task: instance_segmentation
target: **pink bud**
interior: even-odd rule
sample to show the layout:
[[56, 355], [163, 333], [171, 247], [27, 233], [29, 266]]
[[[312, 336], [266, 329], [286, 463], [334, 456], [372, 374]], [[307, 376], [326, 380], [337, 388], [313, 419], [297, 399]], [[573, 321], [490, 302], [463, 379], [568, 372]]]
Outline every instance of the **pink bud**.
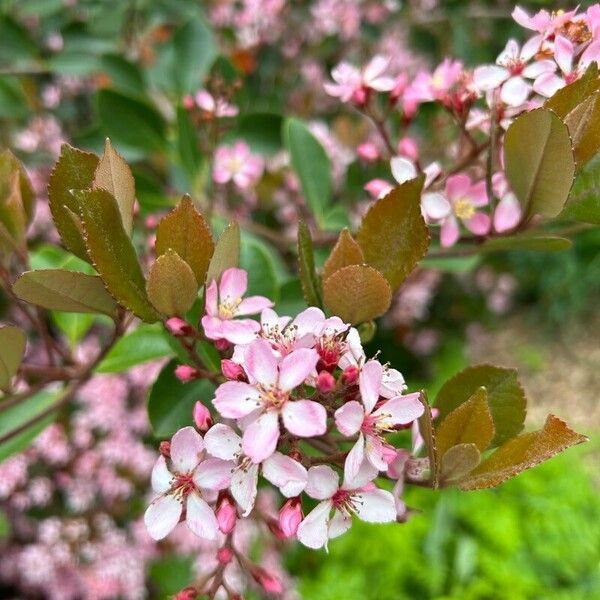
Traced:
[[384, 180], [380, 179], [373, 179], [365, 184], [364, 188], [372, 197], [376, 199], [384, 195], [394, 187], [388, 182]]
[[280, 526], [278, 521], [274, 519], [269, 519], [266, 523], [269, 529], [274, 536], [278, 539], [283, 541], [287, 539]]
[[368, 94], [369, 90], [363, 87], [362, 87], [355, 90], [352, 95], [352, 102], [359, 107], [363, 106], [367, 103], [368, 99]]
[[237, 518], [237, 511], [233, 500], [227, 492], [221, 492], [217, 502], [216, 515], [219, 528], [223, 533], [227, 534], [231, 532], [235, 526]]
[[170, 445], [171, 447], [170, 441], [162, 441], [159, 446], [159, 451], [161, 455], [167, 459], [171, 458], [170, 457]]
[[327, 371], [321, 371], [318, 375], [316, 385], [319, 392], [326, 394], [334, 390], [336, 385], [336, 381], [332, 374]]
[[182, 103], [184, 108], [187, 110], [191, 110], [194, 106], [194, 100], [192, 96], [188, 94], [188, 95], [184, 96]]
[[279, 526], [283, 534], [287, 539], [295, 536], [299, 525], [304, 517], [302, 509], [301, 501], [299, 497], [298, 497], [288, 499], [282, 507], [279, 514]]
[[213, 421], [210, 413], [207, 407], [201, 402], [197, 401], [194, 406], [193, 411], [193, 419], [196, 426], [199, 431], [204, 432], [208, 431], [212, 425]]
[[250, 573], [255, 580], [267, 593], [276, 594], [281, 594], [283, 591], [283, 586], [281, 580], [273, 574], [258, 566], [251, 567]]
[[390, 102], [395, 103], [403, 95], [407, 87], [408, 83], [408, 78], [407, 74], [403, 73], [397, 77], [393, 88], [390, 93]]
[[150, 229], [154, 229], [156, 228], [158, 224], [158, 220], [156, 216], [154, 215], [150, 215], [148, 216], [147, 216], [144, 222], [146, 228]]
[[345, 368], [342, 374], [342, 382], [346, 385], [351, 385], [355, 384], [358, 380], [359, 375], [359, 371], [358, 367], [354, 366], [349, 366]]
[[374, 143], [368, 142], [360, 144], [357, 148], [357, 154], [361, 159], [365, 161], [370, 162], [376, 161], [379, 157], [379, 152], [377, 148]]
[[223, 359], [221, 362], [221, 366], [222, 372], [225, 377], [230, 380], [247, 381], [246, 375], [242, 366], [229, 359]]
[[220, 563], [225, 565], [231, 562], [233, 555], [233, 551], [228, 547], [223, 547], [218, 550], [216, 555], [217, 559]]
[[197, 369], [189, 365], [178, 365], [175, 370], [175, 376], [183, 383], [185, 383], [193, 380], [199, 378], [199, 373]]
[[172, 317], [166, 321], [165, 325], [168, 330], [172, 335], [180, 337], [190, 336], [193, 332], [193, 329], [187, 322], [180, 318], [176, 317]]
[[404, 156], [415, 162], [419, 159], [419, 151], [417, 143], [413, 138], [407, 136], [403, 138], [399, 141], [398, 147], [398, 151], [400, 155]]
[[219, 339], [219, 340], [214, 341], [214, 345], [217, 350], [221, 352], [229, 349], [231, 345], [227, 340], [223, 339]]
[[192, 587], [186, 587], [180, 591], [174, 596], [174, 600], [196, 600], [198, 597], [198, 593], [196, 589]]

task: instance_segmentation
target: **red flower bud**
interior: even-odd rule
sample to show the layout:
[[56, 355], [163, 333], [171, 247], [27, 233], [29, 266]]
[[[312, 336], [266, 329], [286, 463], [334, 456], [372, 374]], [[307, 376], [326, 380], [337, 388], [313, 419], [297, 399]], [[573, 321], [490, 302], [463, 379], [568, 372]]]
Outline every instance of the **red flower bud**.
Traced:
[[224, 339], [221, 339], [214, 341], [214, 345], [217, 350], [221, 352], [224, 351], [228, 350], [231, 346], [230, 342]]
[[212, 426], [213, 422], [211, 415], [207, 407], [201, 402], [197, 401], [194, 406], [193, 411], [193, 416], [194, 422], [198, 430], [202, 432], [206, 432]]
[[283, 591], [283, 586], [281, 581], [278, 577], [259, 566], [256, 566], [251, 569], [250, 573], [255, 580], [267, 593], [276, 594], [281, 594]]
[[226, 564], [230, 563], [233, 557], [233, 551], [228, 547], [221, 547], [217, 552], [217, 560], [222, 564]]
[[223, 359], [221, 362], [221, 366], [222, 372], [225, 377], [230, 380], [247, 381], [247, 378], [244, 370], [242, 366], [229, 359]]
[[178, 365], [175, 370], [175, 376], [183, 383], [185, 383], [193, 380], [199, 378], [199, 373], [197, 369], [189, 365]]
[[166, 327], [171, 334], [178, 337], [184, 337], [189, 336], [193, 334], [193, 329], [187, 322], [182, 319], [178, 317], [172, 317], [166, 321]]
[[175, 595], [174, 600], [196, 600], [198, 597], [198, 592], [195, 588], [191, 587], [186, 587], [180, 591]]
[[237, 512], [235, 504], [232, 498], [227, 492], [221, 492], [218, 499], [216, 509], [216, 515], [219, 528], [223, 533], [227, 534], [231, 532], [235, 526], [237, 519]]
[[316, 386], [319, 392], [326, 394], [334, 390], [336, 385], [336, 381], [332, 374], [327, 371], [322, 371], [318, 374]]
[[287, 539], [295, 536], [299, 525], [304, 517], [302, 509], [301, 501], [299, 497], [295, 497], [287, 500], [281, 509], [279, 515], [279, 526], [283, 534]]
[[359, 371], [358, 367], [354, 366], [350, 366], [343, 370], [342, 377], [342, 382], [346, 385], [352, 385], [357, 383], [359, 376]]

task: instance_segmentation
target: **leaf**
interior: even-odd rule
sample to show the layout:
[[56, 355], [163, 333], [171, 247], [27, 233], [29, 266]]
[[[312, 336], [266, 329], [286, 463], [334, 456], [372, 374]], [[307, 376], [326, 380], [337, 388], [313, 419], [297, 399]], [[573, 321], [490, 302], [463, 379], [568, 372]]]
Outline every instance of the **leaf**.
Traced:
[[100, 59], [100, 66], [111, 81], [112, 87], [128, 92], [134, 95], [139, 94], [145, 90], [146, 85], [144, 73], [138, 65], [118, 54], [105, 54]]
[[357, 241], [363, 251], [367, 263], [382, 273], [389, 282], [393, 290], [397, 289], [402, 282], [410, 273], [425, 254], [429, 244], [429, 232], [421, 213], [420, 202], [424, 179], [420, 177], [408, 181], [397, 187], [384, 197], [375, 202], [364, 217], [357, 235]]
[[475, 445], [479, 452], [485, 452], [495, 435], [495, 430], [487, 399], [487, 392], [485, 388], [479, 388], [467, 401], [461, 404], [446, 416], [436, 430], [436, 441], [439, 455], [443, 457], [447, 451], [455, 445], [467, 443]]
[[26, 336], [22, 329], [18, 327], [10, 325], [0, 326], [0, 389], [7, 391], [10, 389], [12, 379], [17, 372], [24, 355], [26, 343]]
[[486, 240], [479, 248], [479, 252], [492, 252], [510, 250], [524, 250], [546, 252], [555, 252], [567, 250], [572, 246], [571, 240], [562, 237], [547, 235], [543, 236], [539, 235], [533, 235], [524, 234], [512, 236], [499, 237]]
[[2, 170], [5, 172], [0, 173], [0, 224], [2, 227], [2, 240], [9, 250], [16, 249], [24, 250], [26, 243], [25, 237], [26, 227], [26, 216], [21, 196], [19, 171], [10, 168]]
[[581, 78], [559, 90], [550, 98], [544, 103], [544, 107], [550, 109], [559, 117], [563, 119], [574, 109], [591, 95], [600, 90], [600, 78], [598, 74], [598, 65], [593, 61], [589, 66], [585, 73]]
[[108, 137], [105, 141], [104, 152], [99, 162], [94, 175], [93, 187], [104, 189], [112, 194], [116, 201], [122, 218], [123, 227], [128, 235], [131, 235], [135, 197], [135, 182], [129, 166], [123, 158], [113, 147]]
[[526, 113], [516, 119], [506, 132], [504, 148], [504, 161], [507, 178], [522, 207], [524, 215], [528, 217], [537, 214], [550, 218], [556, 217], [561, 211], [569, 195], [575, 172], [575, 163], [568, 128], [553, 112], [545, 109], [537, 109]]
[[204, 218], [195, 208], [191, 196], [185, 195], [174, 210], [162, 219], [158, 225], [156, 241], [156, 252], [159, 257], [164, 254], [170, 249], [174, 250], [191, 268], [199, 286], [204, 283], [208, 268], [215, 249], [210, 229]]
[[600, 225], [600, 156], [588, 163], [578, 175], [573, 186], [570, 197], [565, 207], [559, 216], [562, 219], [570, 219], [591, 224]]
[[324, 303], [332, 313], [339, 316], [343, 321], [355, 324], [371, 320], [385, 313], [391, 304], [392, 292], [389, 284], [382, 274], [368, 265], [351, 265], [338, 270], [323, 283], [323, 291]]
[[246, 296], [257, 295], [265, 296], [276, 302], [279, 296], [280, 279], [279, 274], [281, 266], [278, 254], [268, 245], [259, 239], [246, 234], [242, 236], [241, 245], [241, 249], [240, 268], [246, 270], [249, 274], [256, 273], [260, 273], [260, 277], [249, 277], [248, 286]]
[[90, 259], [112, 296], [123, 306], [145, 321], [152, 322], [158, 320], [159, 316], [148, 300], [145, 287], [146, 283], [132, 243], [124, 229], [117, 204], [113, 196], [103, 189], [79, 191], [75, 193], [80, 202], [80, 214], [85, 233], [85, 241]]
[[163, 368], [151, 390], [148, 401], [148, 414], [154, 435], [158, 438], [169, 438], [179, 429], [190, 424], [192, 417], [192, 412], [196, 401], [200, 400], [207, 404], [213, 395], [214, 387], [209, 380], [195, 380], [184, 384], [178, 380], [174, 373], [178, 361], [172, 361]]
[[455, 481], [462, 478], [478, 466], [480, 462], [480, 452], [476, 445], [472, 443], [462, 443], [452, 447], [442, 456], [440, 470], [440, 477], [444, 482]]
[[147, 294], [154, 307], [166, 316], [184, 316], [194, 303], [198, 290], [198, 284], [191, 268], [174, 250], [170, 249], [157, 258], [151, 269], [147, 283]]
[[164, 151], [166, 145], [166, 123], [163, 117], [153, 106], [146, 102], [129, 95], [109, 89], [102, 89], [97, 94], [98, 110], [103, 129], [110, 138], [132, 148], [145, 151], [156, 152]]
[[[22, 206], [24, 210], [27, 223], [31, 222], [34, 215], [35, 194], [28, 176], [21, 162], [14, 156], [10, 150], [7, 149], [0, 152], [0, 187], [3, 189], [5, 178], [10, 173], [18, 172], [19, 189]], [[4, 192], [1, 192], [0, 197], [4, 195]]]
[[273, 113], [252, 113], [241, 116], [237, 126], [226, 139], [231, 142], [237, 139], [244, 139], [248, 144], [253, 152], [268, 155], [272, 155], [278, 152], [282, 149], [282, 129], [283, 119], [281, 115]]
[[357, 264], [363, 264], [365, 261], [363, 253], [361, 248], [345, 227], [341, 232], [336, 243], [324, 265], [322, 277], [325, 280], [336, 271], [346, 266]]
[[99, 161], [96, 155], [79, 150], [67, 144], [63, 144], [61, 148], [61, 154], [49, 178], [48, 190], [49, 204], [54, 223], [66, 248], [74, 254], [84, 260], [88, 260], [86, 247], [77, 224], [72, 218], [72, 214], [79, 215], [79, 207], [78, 200], [70, 191], [91, 188], [95, 171]]
[[173, 352], [161, 327], [154, 325], [141, 325], [118, 341], [112, 348], [95, 371], [99, 373], [117, 373], [125, 371], [136, 365], [170, 356]]
[[492, 416], [496, 433], [491, 445], [496, 446], [520, 432], [523, 427], [526, 411], [526, 400], [524, 392], [517, 378], [517, 370], [504, 368], [484, 364], [466, 368], [447, 381], [437, 394], [435, 405], [440, 411], [439, 419], [443, 420], [451, 413], [475, 394], [481, 386], [486, 388], [488, 405]]
[[494, 487], [525, 470], [533, 467], [551, 458], [560, 452], [574, 445], [587, 441], [586, 437], [575, 432], [569, 428], [565, 422], [553, 415], [548, 415], [544, 427], [538, 431], [524, 434], [508, 441], [499, 448], [464, 480], [460, 483], [459, 487], [464, 490], [479, 490]]
[[60, 269], [26, 271], [13, 283], [13, 291], [22, 300], [42, 307], [51, 310], [79, 313], [102, 313], [114, 317], [116, 306], [115, 299], [106, 291], [101, 277]]
[[332, 188], [330, 161], [324, 149], [303, 122], [294, 118], [288, 118], [284, 124], [284, 140], [290, 156], [291, 165], [299, 178], [303, 194], [307, 203], [319, 224], [321, 224], [325, 207], [330, 203]]
[[573, 109], [564, 119], [569, 131], [572, 141], [575, 160], [579, 168], [593, 158], [600, 148], [600, 92], [596, 92]]
[[200, 152], [197, 130], [190, 118], [186, 109], [181, 106], [177, 107], [177, 147], [181, 163], [192, 185], [200, 169], [202, 162], [202, 156]]
[[232, 222], [224, 229], [219, 238], [215, 247], [209, 266], [206, 278], [207, 285], [214, 280], [218, 280], [223, 272], [229, 268], [238, 267], [240, 262], [240, 229], [236, 222]]
[[425, 446], [427, 450], [430, 466], [431, 487], [436, 490], [438, 486], [438, 455], [432, 414], [430, 405], [427, 398], [426, 392], [422, 390], [420, 396], [420, 400], [424, 407], [424, 412], [418, 421], [420, 433], [424, 441]]
[[301, 220], [298, 225], [298, 252], [299, 272], [303, 295], [306, 301], [309, 306], [322, 306], [320, 283], [316, 273], [314, 258], [314, 253], [312, 239], [308, 226]]

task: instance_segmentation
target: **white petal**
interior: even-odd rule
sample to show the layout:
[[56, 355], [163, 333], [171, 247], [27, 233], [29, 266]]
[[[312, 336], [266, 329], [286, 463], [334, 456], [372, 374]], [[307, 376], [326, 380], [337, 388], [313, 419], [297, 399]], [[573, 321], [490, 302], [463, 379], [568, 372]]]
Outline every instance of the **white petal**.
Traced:
[[346, 457], [344, 465], [344, 487], [348, 484], [352, 485], [359, 472], [360, 469], [364, 461], [364, 448], [365, 442], [363, 434], [361, 432], [356, 442]]
[[522, 77], [518, 76], [516, 77], [512, 77], [503, 84], [500, 95], [503, 102], [510, 106], [519, 106], [525, 102], [531, 90], [531, 86]]
[[482, 91], [486, 91], [497, 88], [499, 86], [510, 76], [508, 70], [503, 67], [489, 65], [476, 68], [473, 74], [473, 81], [475, 86]]
[[423, 213], [426, 218], [434, 220], [442, 219], [448, 216], [452, 210], [449, 202], [444, 195], [438, 192], [423, 193], [421, 202]]
[[299, 541], [306, 546], [315, 549], [321, 548], [327, 544], [328, 538], [328, 524], [332, 507], [331, 501], [325, 501], [320, 503], [309, 513], [298, 527], [297, 536]]
[[360, 429], [363, 423], [365, 414], [362, 405], [356, 401], [351, 401], [346, 403], [335, 412], [335, 421], [338, 431], [347, 437], [355, 435]]
[[160, 496], [153, 501], [147, 509], [144, 516], [144, 521], [149, 534], [154, 540], [160, 540], [167, 536], [174, 528], [179, 521], [182, 510], [182, 504], [173, 496], [168, 494]]
[[213, 404], [217, 411], [225, 418], [240, 418], [249, 414], [260, 407], [260, 393], [255, 387], [247, 383], [238, 381], [227, 381], [219, 386], [216, 390]]
[[354, 490], [359, 489], [371, 482], [377, 477], [379, 473], [378, 469], [373, 466], [369, 460], [363, 460], [362, 464], [353, 480], [344, 480], [342, 488], [348, 490]]
[[295, 401], [287, 401], [282, 410], [282, 417], [284, 425], [288, 431], [299, 437], [312, 437], [325, 434], [327, 427], [327, 416], [326, 409], [320, 404], [314, 401], [308, 400], [297, 400]]
[[257, 495], [258, 465], [254, 464], [245, 470], [240, 468], [235, 471], [232, 477], [230, 490], [233, 497], [239, 505], [242, 510], [242, 516], [247, 516], [252, 510]]
[[167, 468], [166, 459], [161, 455], [157, 460], [153, 468], [151, 477], [152, 489], [158, 493], [163, 493], [170, 489], [173, 476]]
[[277, 360], [269, 343], [265, 340], [259, 339], [249, 344], [246, 349], [245, 356], [245, 369], [252, 380], [261, 384], [269, 386], [275, 385], [278, 377]]
[[215, 457], [225, 460], [232, 460], [239, 456], [241, 452], [241, 438], [232, 428], [224, 424], [220, 423], [211, 427], [206, 433], [204, 439], [208, 453]]
[[323, 500], [332, 497], [339, 487], [339, 476], [329, 465], [319, 465], [309, 468], [307, 475], [308, 479], [305, 491], [310, 497], [319, 500]]
[[394, 497], [389, 491], [378, 489], [372, 491], [358, 492], [353, 496], [357, 501], [357, 514], [360, 519], [367, 522], [376, 523], [381, 523], [392, 522], [396, 520], [396, 511]]
[[333, 516], [329, 522], [328, 533], [330, 539], [336, 538], [344, 534], [351, 527], [352, 523], [352, 518], [348, 515], [346, 515], [337, 510], [336, 509]]
[[417, 170], [413, 162], [406, 158], [400, 156], [396, 156], [391, 159], [390, 164], [392, 174], [397, 183], [401, 184], [417, 176]]
[[198, 466], [194, 473], [193, 479], [195, 484], [199, 487], [209, 490], [217, 491], [225, 489], [230, 486], [231, 476], [236, 464], [232, 461], [228, 461], [217, 458], [207, 458]]
[[420, 398], [419, 392], [393, 398], [382, 404], [372, 415], [382, 418], [391, 425], [402, 425], [410, 423], [421, 416], [425, 410]]
[[304, 466], [295, 460], [276, 451], [272, 456], [265, 460], [262, 466], [262, 471], [263, 475], [269, 482], [278, 487], [283, 495], [287, 497], [294, 497], [299, 495], [305, 488], [308, 480], [307, 471]]
[[186, 506], [186, 521], [187, 525], [192, 532], [202, 538], [212, 540], [217, 539], [218, 527], [218, 523], [215, 514], [208, 504], [201, 497], [197, 492], [193, 492], [188, 495]]
[[174, 469], [178, 473], [189, 473], [197, 466], [201, 459], [205, 446], [201, 435], [192, 427], [185, 427], [175, 433], [171, 441], [170, 454]]

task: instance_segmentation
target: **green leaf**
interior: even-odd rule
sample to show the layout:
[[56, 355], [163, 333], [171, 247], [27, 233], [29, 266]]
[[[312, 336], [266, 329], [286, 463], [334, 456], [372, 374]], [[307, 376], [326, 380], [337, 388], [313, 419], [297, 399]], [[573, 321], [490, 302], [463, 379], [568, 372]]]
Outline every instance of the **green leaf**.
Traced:
[[139, 364], [169, 356], [173, 354], [166, 335], [159, 325], [140, 325], [139, 327], [120, 339], [113, 347], [95, 371], [102, 373], [116, 373], [125, 371], [130, 368]]
[[177, 147], [181, 163], [192, 185], [200, 169], [202, 162], [202, 156], [200, 152], [197, 131], [188, 114], [185, 108], [180, 105], [177, 109]]
[[209, 266], [206, 277], [207, 284], [209, 284], [214, 280], [218, 280], [223, 272], [229, 268], [238, 267], [240, 263], [240, 248], [241, 244], [240, 237], [240, 230], [237, 223], [232, 222], [224, 229], [219, 238], [215, 247]]
[[188, 265], [174, 250], [169, 249], [156, 260], [151, 269], [147, 283], [147, 294], [154, 307], [166, 316], [184, 316], [194, 303], [198, 290], [198, 285], [194, 273]]
[[23, 358], [26, 344], [26, 337], [24, 332], [18, 327], [10, 325], [0, 326], [0, 389], [6, 391], [10, 390], [11, 380], [17, 372]]
[[312, 239], [308, 226], [301, 220], [298, 227], [298, 252], [299, 272], [303, 295], [306, 301], [309, 306], [322, 306], [320, 283], [316, 273], [314, 258], [314, 253]]
[[330, 161], [325, 151], [319, 142], [313, 135], [304, 123], [294, 118], [288, 118], [284, 124], [284, 138], [287, 149], [290, 154], [291, 165], [299, 178], [303, 194], [318, 223], [322, 224], [324, 210], [331, 201], [332, 186]]
[[555, 252], [567, 250], [572, 246], [571, 240], [562, 237], [547, 235], [537, 235], [524, 234], [512, 236], [499, 237], [486, 240], [478, 249], [482, 252], [492, 252], [510, 250], [522, 250], [548, 252]]
[[583, 102], [591, 95], [600, 90], [600, 78], [598, 74], [598, 66], [595, 62], [591, 62], [585, 73], [581, 78], [559, 90], [550, 98], [545, 102], [544, 107], [549, 109], [563, 119], [574, 109]]
[[351, 265], [365, 263], [364, 256], [361, 248], [346, 228], [341, 231], [341, 232], [335, 245], [325, 263], [323, 269], [322, 277], [324, 281], [331, 275], [341, 268]]
[[133, 95], [137, 95], [144, 91], [146, 86], [144, 74], [138, 65], [130, 61], [118, 54], [104, 54], [100, 60], [100, 65], [107, 76], [111, 79], [112, 87], [120, 89]]
[[480, 461], [480, 452], [475, 444], [471, 443], [462, 443], [452, 447], [442, 456], [440, 470], [440, 479], [444, 482], [449, 482], [461, 479], [479, 465]]
[[[241, 242], [240, 267], [245, 270], [250, 274], [248, 284], [247, 296], [262, 295], [267, 297], [276, 302], [279, 296], [279, 287], [278, 266], [279, 256], [274, 252], [272, 248], [258, 239], [244, 235]], [[251, 277], [252, 273], [260, 273], [260, 277]]]
[[208, 406], [213, 395], [214, 387], [209, 380], [194, 380], [185, 384], [178, 380], [174, 372], [178, 361], [172, 361], [164, 367], [150, 392], [148, 403], [148, 413], [152, 429], [155, 436], [161, 439], [171, 437], [176, 431], [192, 422], [192, 413], [195, 402], [199, 400]]
[[281, 115], [273, 113], [251, 113], [243, 115], [240, 119], [237, 126], [226, 139], [231, 142], [237, 139], [244, 139], [248, 144], [253, 152], [265, 155], [272, 155], [278, 152], [282, 149], [282, 129], [283, 119]]
[[114, 90], [103, 89], [98, 92], [98, 109], [103, 128], [110, 138], [132, 148], [152, 152], [162, 152], [166, 146], [166, 123], [161, 114], [152, 106], [146, 102]]
[[174, 250], [191, 268], [199, 285], [204, 283], [209, 265], [215, 249], [210, 229], [203, 216], [196, 210], [190, 197], [186, 195], [182, 198], [177, 207], [161, 220], [158, 227], [155, 248], [158, 256], [162, 255], [170, 249]]
[[323, 283], [323, 299], [326, 306], [334, 315], [338, 315], [343, 321], [355, 324], [371, 320], [384, 314], [388, 309], [391, 303], [392, 291], [388, 282], [380, 272], [367, 265], [351, 265], [338, 270]]
[[600, 148], [600, 92], [596, 92], [585, 100], [571, 111], [564, 119], [569, 131], [572, 141], [575, 160], [579, 168], [594, 157]]
[[113, 298], [106, 290], [101, 278], [97, 276], [88, 275], [78, 272], [59, 269], [27, 271], [20, 276], [13, 285], [13, 291], [20, 299], [47, 309], [78, 313], [102, 313], [112, 317], [115, 313], [116, 304]]
[[408, 181], [397, 187], [384, 197], [375, 202], [364, 217], [356, 238], [363, 251], [367, 263], [382, 273], [389, 282], [393, 290], [397, 289], [404, 279], [409, 275], [426, 252], [429, 244], [429, 232], [422, 216], [420, 204], [424, 178], [420, 177]]
[[464, 490], [479, 490], [497, 486], [510, 478], [551, 458], [557, 454], [572, 446], [587, 441], [586, 437], [571, 430], [564, 421], [552, 415], [548, 415], [544, 428], [538, 431], [524, 434], [508, 441], [499, 448], [464, 480], [460, 483], [459, 487]]
[[117, 204], [113, 196], [104, 189], [79, 191], [75, 193], [80, 202], [80, 214], [85, 234], [85, 240], [89, 256], [109, 291], [119, 303], [145, 321], [152, 322], [158, 320], [159, 316], [148, 300], [146, 292], [146, 283], [132, 243], [124, 229]]
[[432, 415], [431, 408], [424, 390], [420, 393], [420, 400], [424, 407], [424, 412], [418, 421], [420, 434], [423, 438], [429, 459], [431, 478], [431, 485], [433, 489], [437, 489], [438, 485], [438, 463], [439, 461]]
[[573, 186], [570, 197], [565, 207], [559, 216], [562, 219], [570, 219], [581, 222], [600, 225], [600, 156], [588, 163], [578, 175]]
[[518, 199], [526, 217], [538, 214], [550, 218], [556, 217], [563, 209], [571, 188], [575, 172], [575, 163], [568, 128], [553, 112], [545, 109], [535, 109], [517, 118], [507, 131], [504, 146], [504, 161], [507, 179]]
[[123, 158], [113, 147], [108, 137], [105, 141], [104, 152], [97, 166], [94, 176], [93, 188], [101, 188], [109, 192], [116, 200], [122, 219], [123, 227], [128, 235], [131, 235], [135, 198], [135, 182], [129, 166]]
[[52, 318], [57, 327], [63, 332], [72, 348], [75, 349], [80, 341], [87, 333], [93, 325], [96, 319], [93, 315], [84, 313], [52, 312]]
[[491, 445], [496, 446], [516, 435], [522, 430], [526, 412], [526, 400], [524, 392], [517, 378], [517, 370], [498, 367], [483, 364], [466, 368], [447, 381], [442, 387], [437, 395], [435, 405], [440, 411], [439, 417], [442, 421], [453, 411], [468, 400], [482, 387], [486, 387], [488, 404], [493, 420], [496, 433]]
[[86, 247], [79, 228], [72, 215], [79, 215], [79, 202], [70, 190], [90, 189], [99, 159], [93, 154], [81, 151], [64, 143], [61, 148], [61, 154], [50, 176], [48, 188], [49, 205], [55, 225], [66, 248], [74, 254], [84, 260], [88, 260]]
[[5, 195], [4, 186], [11, 173], [18, 173], [18, 178], [19, 182], [18, 186], [21, 200], [21, 204], [25, 213], [25, 218], [27, 223], [31, 222], [34, 214], [35, 194], [28, 176], [21, 162], [14, 156], [10, 150], [7, 149], [0, 152], [0, 188], [3, 192], [0, 192], [0, 198]]

